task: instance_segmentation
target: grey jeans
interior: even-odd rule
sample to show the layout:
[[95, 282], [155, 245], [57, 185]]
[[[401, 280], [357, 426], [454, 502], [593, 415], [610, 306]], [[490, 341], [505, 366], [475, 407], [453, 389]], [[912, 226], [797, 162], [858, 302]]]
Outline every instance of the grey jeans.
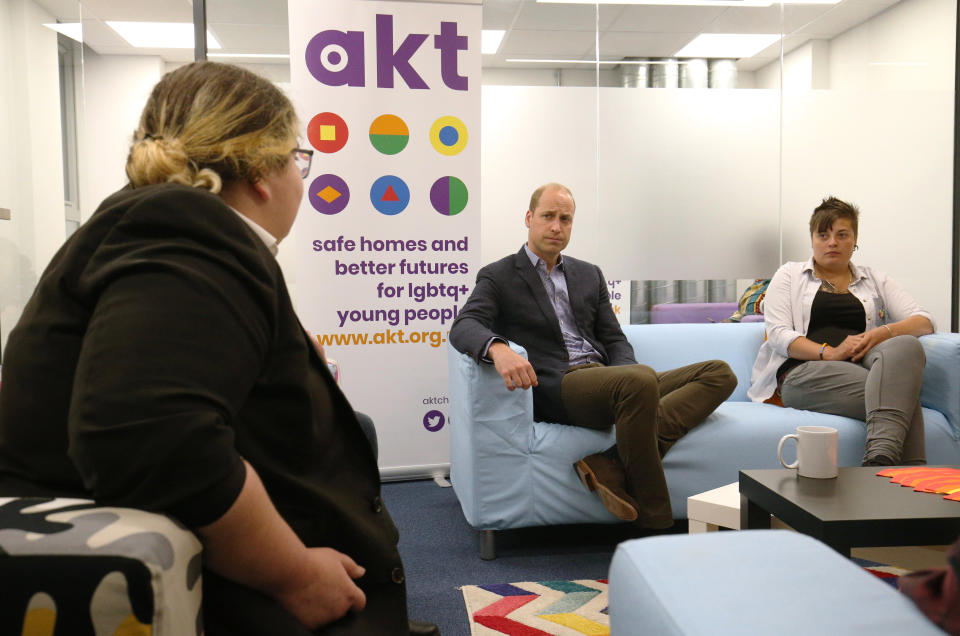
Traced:
[[784, 379], [780, 391], [783, 404], [788, 407], [844, 416], [864, 421], [866, 425], [866, 441], [864, 461], [883, 454], [898, 464], [923, 464], [926, 460], [923, 416], [919, 400], [925, 357], [921, 343], [913, 336], [901, 335], [887, 340], [874, 347], [857, 363], [846, 361], [808, 361], [792, 369]]

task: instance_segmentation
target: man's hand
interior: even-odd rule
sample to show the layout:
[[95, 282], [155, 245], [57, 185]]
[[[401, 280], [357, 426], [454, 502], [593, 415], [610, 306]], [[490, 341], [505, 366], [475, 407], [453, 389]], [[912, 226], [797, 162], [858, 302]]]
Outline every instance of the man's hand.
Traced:
[[490, 345], [487, 355], [494, 363], [496, 369], [503, 379], [507, 389], [512, 391], [516, 388], [527, 389], [538, 384], [535, 372], [530, 362], [512, 350], [509, 346], [502, 342], [495, 342]]
[[276, 600], [307, 627], [312, 630], [337, 620], [351, 610], [360, 611], [366, 606], [365, 593], [352, 581], [365, 573], [365, 569], [357, 564], [348, 556], [330, 548], [308, 548], [308, 556], [297, 575], [282, 589], [272, 594]]

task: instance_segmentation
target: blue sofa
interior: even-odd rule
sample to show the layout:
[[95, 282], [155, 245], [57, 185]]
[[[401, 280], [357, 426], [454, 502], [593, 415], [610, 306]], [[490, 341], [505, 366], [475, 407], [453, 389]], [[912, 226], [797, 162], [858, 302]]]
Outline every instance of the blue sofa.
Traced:
[[[481, 532], [481, 558], [495, 557], [495, 530], [561, 524], [618, 522], [580, 482], [571, 466], [583, 456], [605, 449], [614, 443], [614, 431], [597, 431], [559, 424], [533, 421], [532, 395], [525, 391], [508, 392], [492, 365], [480, 365], [449, 346], [451, 480], [467, 521]], [[749, 402], [746, 396], [753, 362], [764, 337], [763, 323], [628, 325], [623, 329], [639, 360], [659, 371], [707, 359], [725, 359], [740, 380], [731, 398], [672, 448], [663, 460], [675, 519], [686, 519], [686, 497], [736, 481], [739, 469], [779, 468], [776, 450], [779, 439], [800, 425], [827, 425], [839, 429], [839, 462], [841, 466], [860, 465], [865, 439], [864, 423], [853, 419]], [[929, 464], [960, 464], [960, 334], [934, 334], [921, 338], [927, 357], [922, 394]], [[523, 348], [512, 344], [515, 350], [525, 355]]]

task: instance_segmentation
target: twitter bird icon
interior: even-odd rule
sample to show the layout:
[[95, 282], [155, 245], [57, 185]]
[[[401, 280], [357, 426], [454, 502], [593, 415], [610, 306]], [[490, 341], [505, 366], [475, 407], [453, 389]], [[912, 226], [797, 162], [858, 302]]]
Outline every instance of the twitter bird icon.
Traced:
[[439, 431], [445, 425], [445, 416], [440, 410], [430, 410], [423, 416], [423, 425], [426, 430], [433, 432]]

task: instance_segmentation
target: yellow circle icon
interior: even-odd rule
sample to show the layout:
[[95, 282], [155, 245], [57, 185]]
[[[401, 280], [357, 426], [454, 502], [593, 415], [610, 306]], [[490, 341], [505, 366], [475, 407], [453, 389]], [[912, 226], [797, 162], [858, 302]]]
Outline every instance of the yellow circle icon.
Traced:
[[467, 128], [461, 120], [453, 116], [445, 116], [437, 119], [430, 128], [430, 141], [437, 152], [450, 156], [460, 153], [468, 143], [468, 135]]

